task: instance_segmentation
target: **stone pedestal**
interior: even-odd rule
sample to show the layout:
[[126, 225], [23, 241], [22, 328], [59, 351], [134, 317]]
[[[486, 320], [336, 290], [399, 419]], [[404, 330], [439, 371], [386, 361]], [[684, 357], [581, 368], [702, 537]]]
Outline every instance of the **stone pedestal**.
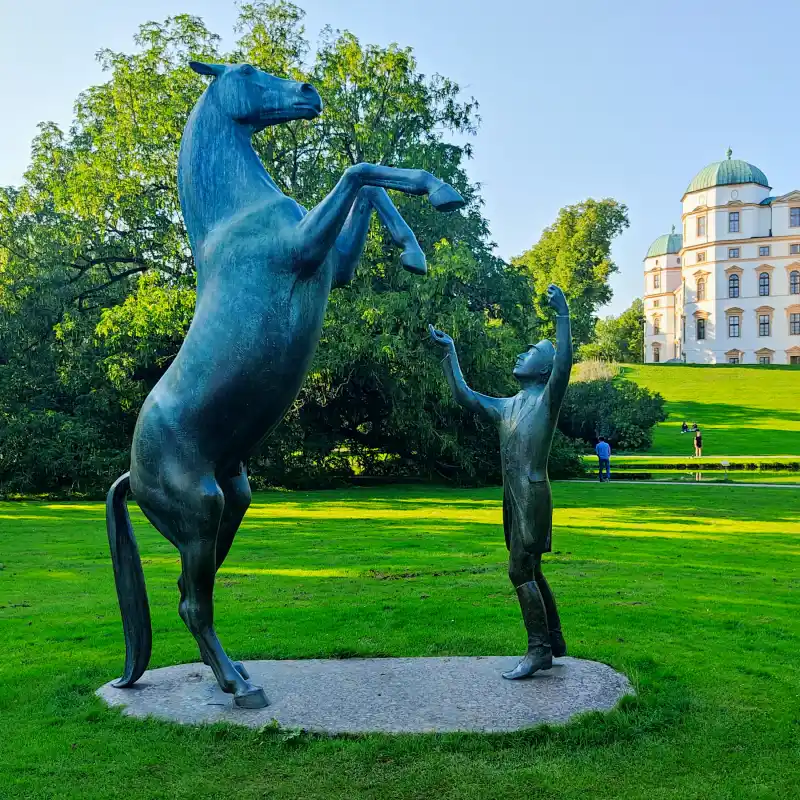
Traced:
[[524, 681], [506, 681], [500, 674], [517, 664], [517, 657], [450, 657], [442, 658], [395, 658], [328, 660], [245, 661], [253, 683], [264, 686], [271, 706], [260, 710], [240, 709], [219, 689], [209, 668], [201, 664], [188, 664], [147, 671], [133, 689], [114, 689], [109, 682], [96, 692], [111, 706], [125, 706], [125, 714], [138, 717], [150, 716], [183, 724], [226, 722], [257, 728], [275, 721], [282, 727], [334, 734], [379, 732], [393, 733], [451, 732], [455, 731], [508, 732], [546, 723], [563, 723], [582, 712], [611, 710], [624, 695], [634, 693], [626, 677], [604, 664], [567, 657], [555, 660], [553, 668]]

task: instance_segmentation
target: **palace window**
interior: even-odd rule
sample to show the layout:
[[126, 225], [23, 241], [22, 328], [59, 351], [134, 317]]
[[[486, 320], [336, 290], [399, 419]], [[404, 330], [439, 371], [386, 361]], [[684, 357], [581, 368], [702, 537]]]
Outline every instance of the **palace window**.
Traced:
[[734, 258], [739, 259], [740, 250], [737, 246], [737, 248], [729, 248], [728, 251], [728, 258]]
[[729, 356], [727, 362], [728, 364], [737, 365], [741, 362], [738, 356]]
[[729, 212], [729, 232], [739, 232], [740, 228], [739, 212]]
[[793, 365], [800, 365], [800, 355], [791, 355], [790, 358], [790, 364]]
[[660, 363], [660, 348], [654, 345], [653, 350], [653, 362], [656, 363]]
[[705, 300], [706, 296], [706, 284], [705, 279], [701, 278], [697, 280], [697, 300]]
[[677, 257], [677, 265], [680, 265], [681, 264], [681, 260], [680, 257]]
[[770, 314], [759, 314], [758, 320], [759, 322], [759, 336], [770, 336]]
[[770, 254], [770, 247], [768, 246], [759, 246], [759, 256], [769, 256]]
[[698, 216], [696, 223], [696, 232], [698, 237], [706, 235], [706, 216]]
[[654, 308], [658, 308], [660, 305], [660, 299], [654, 299], [652, 303], [652, 304]]
[[740, 317], [737, 315], [732, 315], [728, 317], [728, 333], [729, 337], [734, 338], [740, 338]]
[[790, 244], [790, 254], [796, 255], [800, 255], [800, 244]]
[[696, 261], [699, 263], [707, 261], [706, 260], [706, 253], [705, 251], [701, 251], [697, 253]]
[[660, 287], [660, 273], [655, 273], [653, 276], [653, 288], [655, 289], [659, 289]]
[[791, 207], [790, 210], [790, 227], [800, 227], [800, 207]]
[[769, 296], [770, 292], [770, 275], [766, 272], [762, 272], [759, 276], [759, 296]]
[[696, 319], [696, 338], [699, 340], [704, 340], [706, 333], [706, 319]]
[[729, 298], [738, 298], [740, 294], [740, 277], [736, 274], [731, 274], [728, 280], [728, 293]]
[[800, 335], [800, 313], [790, 313], [789, 318], [789, 331], [790, 335]]
[[758, 363], [761, 365], [769, 365], [771, 362], [771, 357], [768, 355], [762, 355], [758, 356]]
[[789, 288], [790, 294], [800, 294], [800, 271], [795, 270], [790, 273], [789, 284]]

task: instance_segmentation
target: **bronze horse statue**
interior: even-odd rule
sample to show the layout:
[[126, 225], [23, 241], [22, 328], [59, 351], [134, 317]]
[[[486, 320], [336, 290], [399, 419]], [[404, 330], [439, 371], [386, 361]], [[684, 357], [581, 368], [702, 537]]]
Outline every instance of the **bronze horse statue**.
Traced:
[[181, 562], [179, 613], [224, 692], [233, 693], [237, 706], [259, 708], [269, 704], [263, 689], [250, 683], [245, 666], [229, 660], [213, 628], [213, 592], [215, 575], [227, 554], [252, 497], [244, 464], [248, 456], [280, 422], [302, 386], [319, 341], [329, 292], [350, 282], [363, 251], [372, 211], [376, 211], [396, 244], [403, 248], [401, 262], [408, 271], [425, 274], [425, 259], [415, 237], [389, 198], [386, 188], [427, 197], [437, 211], [452, 211], [465, 205], [458, 192], [426, 171], [359, 163], [347, 169], [331, 193], [309, 212], [281, 192], [250, 144], [253, 134], [268, 126], [320, 115], [321, 97], [310, 84], [274, 77], [247, 64], [225, 65], [190, 62], [193, 70], [213, 79], [191, 112], [182, 137], [178, 166], [179, 197], [197, 269], [197, 297], [195, 315], [179, 353], [144, 402], [134, 431], [130, 471], [114, 482], [107, 497], [107, 525], [126, 646], [125, 674], [114, 685], [130, 688], [148, 667], [152, 639], [149, 608], [141, 563], [125, 501], [130, 491], [148, 520], [179, 550]]

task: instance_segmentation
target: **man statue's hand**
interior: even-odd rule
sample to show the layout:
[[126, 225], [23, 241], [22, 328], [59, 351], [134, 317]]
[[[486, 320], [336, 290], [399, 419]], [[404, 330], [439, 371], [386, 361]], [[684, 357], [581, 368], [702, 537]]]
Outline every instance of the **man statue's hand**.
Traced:
[[443, 349], [448, 349], [454, 347], [453, 339], [446, 333], [434, 327], [433, 325], [429, 324], [428, 328], [431, 340], [434, 344]]
[[570, 313], [566, 299], [562, 290], [554, 284], [551, 284], [548, 288], [546, 294], [547, 294], [548, 304], [559, 316], [566, 316]]

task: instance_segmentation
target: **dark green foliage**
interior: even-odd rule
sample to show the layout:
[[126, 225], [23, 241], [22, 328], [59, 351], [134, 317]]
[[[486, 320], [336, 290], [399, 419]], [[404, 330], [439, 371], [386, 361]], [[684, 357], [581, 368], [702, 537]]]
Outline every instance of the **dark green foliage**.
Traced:
[[[561, 282], [579, 321], [608, 296], [608, 243], [626, 224], [624, 205], [592, 201], [564, 210], [546, 238], [546, 255], [511, 267], [493, 255], [479, 195], [465, 172], [471, 146], [451, 144], [478, 128], [477, 104], [447, 78], [421, 75], [409, 48], [364, 46], [351, 34], [324, 30], [311, 61], [300, 9], [286, 1], [257, 1], [240, 6], [239, 38], [229, 53], [219, 51], [220, 40], [197, 17], [182, 15], [140, 27], [136, 53], [100, 52], [109, 80], [80, 94], [69, 132], [44, 123], [33, 144], [32, 162], [21, 187], [0, 189], [0, 491], [64, 491], [101, 493], [126, 465], [131, 433], [140, 404], [176, 355], [194, 312], [195, 272], [178, 203], [175, 178], [177, 152], [185, 120], [207, 82], [186, 66], [191, 57], [211, 61], [246, 61], [275, 74], [308, 80], [319, 89], [326, 108], [320, 119], [277, 126], [258, 135], [254, 145], [279, 186], [308, 208], [321, 200], [348, 166], [360, 160], [427, 168], [454, 186], [469, 203], [462, 213], [441, 215], [416, 198], [394, 197], [428, 257], [430, 272], [424, 280], [407, 275], [380, 224], [373, 223], [360, 270], [350, 287], [333, 293], [319, 350], [300, 398], [250, 466], [256, 485], [309, 485], [357, 474], [435, 476], [473, 484], [499, 478], [496, 433], [453, 406], [425, 332], [427, 321], [446, 329], [456, 337], [469, 381], [481, 392], [500, 395], [517, 391], [510, 373], [516, 354], [530, 339], [548, 334], [549, 316], [541, 312], [535, 297], [552, 278]], [[553, 474], [566, 474], [578, 466], [560, 439], [555, 446]]]
[[[545, 229], [539, 242], [512, 263], [530, 276], [535, 286], [536, 307], [543, 320], [548, 316], [542, 312], [546, 305], [545, 293], [549, 283], [555, 283], [563, 289], [570, 305], [574, 343], [576, 348], [590, 341], [595, 323], [596, 310], [612, 298], [609, 277], [619, 270], [610, 255], [612, 240], [629, 226], [626, 206], [613, 199], [607, 198], [599, 201], [588, 199], [580, 203], [562, 208], [555, 223]], [[542, 330], [549, 338], [554, 333], [552, 323], [546, 323]]]
[[569, 438], [580, 439], [591, 445], [596, 444], [598, 436], [604, 436], [614, 449], [629, 450], [645, 450], [652, 444], [652, 431], [656, 423], [666, 420], [663, 398], [625, 379], [600, 379], [570, 384], [561, 413], [559, 427]]
[[626, 363], [639, 363], [643, 362], [644, 344], [644, 306], [641, 298], [635, 298], [629, 308], [616, 317], [610, 316], [597, 320], [592, 341], [582, 346], [579, 351], [580, 360], [597, 359], [609, 362]]

